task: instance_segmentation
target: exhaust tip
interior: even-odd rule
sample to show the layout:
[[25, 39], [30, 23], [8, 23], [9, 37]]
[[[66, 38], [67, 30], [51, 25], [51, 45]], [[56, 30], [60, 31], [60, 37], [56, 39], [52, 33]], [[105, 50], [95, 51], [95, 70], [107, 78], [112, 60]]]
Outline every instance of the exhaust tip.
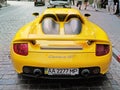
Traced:
[[89, 69], [84, 69], [81, 71], [81, 75], [85, 77], [88, 77], [90, 73]]
[[35, 76], [39, 76], [42, 75], [42, 71], [39, 69], [34, 69], [33, 73]]

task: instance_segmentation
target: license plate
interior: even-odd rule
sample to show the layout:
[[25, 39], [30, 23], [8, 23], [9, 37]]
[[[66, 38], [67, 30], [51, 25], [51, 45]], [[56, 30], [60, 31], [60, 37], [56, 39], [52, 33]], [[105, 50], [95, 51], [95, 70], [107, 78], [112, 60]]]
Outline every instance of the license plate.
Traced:
[[78, 75], [79, 73], [79, 69], [65, 69], [51, 68], [46, 68], [45, 70], [45, 74], [50, 75]]

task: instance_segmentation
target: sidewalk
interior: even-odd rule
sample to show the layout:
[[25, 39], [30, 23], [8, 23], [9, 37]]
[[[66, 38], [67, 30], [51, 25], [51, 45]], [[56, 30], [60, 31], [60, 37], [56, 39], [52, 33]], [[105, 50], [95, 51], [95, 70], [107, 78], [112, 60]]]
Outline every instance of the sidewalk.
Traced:
[[[108, 36], [110, 39], [112, 43], [113, 49], [113, 55], [116, 59], [117, 60], [120, 62], [120, 17], [117, 16], [112, 14], [109, 14], [106, 9], [98, 9], [98, 11], [94, 11], [96, 10], [92, 7], [90, 6], [86, 9], [88, 10], [84, 10], [84, 5], [82, 9], [82, 10], [79, 11], [83, 14], [88, 13], [92, 15], [89, 17], [89, 20], [93, 22], [102, 28], [104, 29], [102, 30], [106, 30], [105, 31], [108, 35]], [[78, 8], [79, 7], [73, 6], [74, 8]]]

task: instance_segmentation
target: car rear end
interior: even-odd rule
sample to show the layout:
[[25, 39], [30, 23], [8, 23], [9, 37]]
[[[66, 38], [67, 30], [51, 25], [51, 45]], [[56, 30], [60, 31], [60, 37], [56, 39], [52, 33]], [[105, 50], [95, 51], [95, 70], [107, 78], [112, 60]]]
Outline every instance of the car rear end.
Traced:
[[[52, 41], [44, 40], [46, 41], [41, 40], [37, 40], [35, 45], [31, 42], [15, 42], [13, 45], [13, 49], [12, 56], [15, 68], [18, 73], [24, 73], [24, 74], [36, 76], [36, 75], [40, 74], [40, 76], [43, 75], [62, 75], [60, 74], [70, 75], [72, 76], [77, 75], [81, 76], [81, 75], [85, 76], [88, 75], [92, 75], [105, 74], [107, 71], [109, 67], [110, 63], [110, 46], [108, 43], [104, 44], [100, 43], [96, 44], [94, 41], [91, 46], [87, 44], [87, 41], [82, 42], [76, 41]], [[42, 47], [43, 41], [45, 45], [46, 43], [50, 46], [43, 45]], [[57, 44], [59, 43], [65, 43], [63, 44]], [[80, 43], [78, 44], [73, 44], [73, 43]], [[72, 43], [71, 44], [68, 45], [68, 43]], [[73, 72], [75, 73], [72, 73]]]
[[[111, 44], [108, 42], [92, 40], [76, 39], [68, 39], [71, 38], [61, 36], [64, 38], [57, 40], [57, 36], [55, 39], [45, 39], [45, 38], [38, 40], [37, 39], [33, 40], [24, 40], [16, 41], [13, 43], [12, 44], [11, 56], [13, 61], [14, 66], [17, 72], [23, 74], [30, 76], [39, 77], [47, 77], [60, 76], [80, 77], [84, 77], [97, 76], [103, 74], [105, 74], [108, 70], [110, 65], [111, 59]], [[67, 39], [62, 39], [65, 38]]]
[[[78, 16], [80, 15], [78, 13], [77, 16], [70, 13], [70, 15], [62, 14], [56, 14], [58, 15], [53, 14], [49, 14], [43, 15], [40, 20], [39, 18], [38, 25], [36, 22], [33, 26], [32, 24], [28, 25], [23, 28], [18, 32], [17, 33], [11, 44], [11, 57], [16, 71], [20, 74], [22, 74], [35, 77], [85, 77], [90, 77], [94, 76], [103, 75], [108, 71], [111, 61], [112, 54], [112, 50], [111, 43], [106, 34], [102, 29], [92, 23], [88, 21], [83, 22]], [[63, 9], [65, 13], [68, 10], [64, 9]], [[63, 15], [63, 17], [62, 18], [59, 16]], [[47, 16], [51, 16], [52, 17], [47, 17]], [[75, 11], [72, 13], [76, 13]], [[69, 8], [68, 11], [70, 11]]]

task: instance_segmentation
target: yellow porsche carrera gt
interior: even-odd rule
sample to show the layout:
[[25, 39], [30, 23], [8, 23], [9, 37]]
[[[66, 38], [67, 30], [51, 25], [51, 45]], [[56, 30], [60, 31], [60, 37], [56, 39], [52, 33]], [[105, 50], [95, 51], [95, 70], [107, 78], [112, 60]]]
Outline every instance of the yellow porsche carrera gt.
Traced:
[[[56, 78], [63, 77], [65, 78], [70, 77], [78, 77], [76, 78], [83, 77], [92, 77], [106, 74], [106, 73], [109, 69], [110, 64], [111, 62], [112, 52], [112, 48], [111, 43], [106, 33], [100, 27], [95, 24], [91, 22], [76, 9], [72, 8], [64, 8], [58, 7], [56, 8], [52, 7], [48, 7], [40, 16], [38, 13], [34, 13], [34, 15], [37, 15], [36, 19], [33, 21], [22, 27], [16, 34], [13, 39], [11, 43], [10, 52], [12, 61], [15, 68], [18, 74], [27, 75], [27, 76], [44, 78], [49, 77], [50, 78], [58, 77]], [[87, 13], [86, 16], [88, 15]]]

